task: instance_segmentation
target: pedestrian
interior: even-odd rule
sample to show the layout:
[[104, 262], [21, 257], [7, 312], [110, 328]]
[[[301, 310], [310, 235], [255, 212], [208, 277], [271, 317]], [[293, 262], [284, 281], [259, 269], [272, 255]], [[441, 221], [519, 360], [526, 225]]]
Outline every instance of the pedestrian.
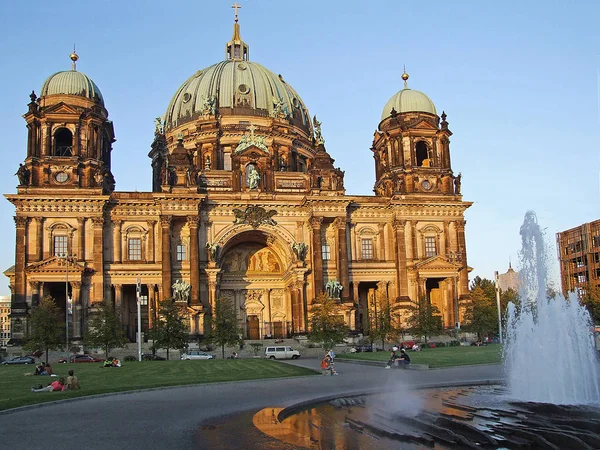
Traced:
[[328, 355], [324, 355], [326, 356], [322, 359], [321, 364], [322, 375], [332, 375], [331, 359]]
[[393, 346], [391, 351], [390, 354], [390, 358], [387, 363], [385, 367], [385, 369], [390, 369], [393, 364], [395, 364], [395, 362], [398, 358], [398, 356], [396, 352], [398, 351], [398, 347], [397, 346]]
[[399, 367], [404, 369], [408, 368], [409, 365], [411, 361], [409, 356], [406, 352], [405, 349], [401, 349], [400, 354], [398, 358], [397, 363]]

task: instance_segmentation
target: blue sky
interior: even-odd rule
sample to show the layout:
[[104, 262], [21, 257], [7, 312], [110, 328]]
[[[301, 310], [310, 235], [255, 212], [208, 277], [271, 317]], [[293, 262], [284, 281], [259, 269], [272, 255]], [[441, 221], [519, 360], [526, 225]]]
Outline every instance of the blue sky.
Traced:
[[[452, 167], [462, 174], [463, 199], [475, 203], [466, 213], [468, 261], [475, 275], [492, 279], [494, 270], [506, 271], [509, 259], [518, 267], [519, 231], [526, 210], [535, 209], [555, 259], [555, 233], [599, 218], [600, 42], [600, 1], [519, 1], [485, 2], [478, 0], [414, 2], [384, 1], [314, 1], [238, 0], [242, 38], [250, 45], [250, 59], [281, 75], [299, 92], [312, 115], [318, 115], [328, 151], [345, 173], [347, 194], [372, 195], [374, 167], [370, 146], [385, 102], [403, 86], [400, 77], [404, 64], [410, 76], [409, 87], [426, 93], [450, 122]], [[25, 112], [31, 90], [39, 91], [45, 79], [55, 72], [71, 68], [68, 56], [75, 42], [80, 59], [77, 67], [96, 82], [103, 94], [118, 139], [113, 148], [113, 170], [119, 191], [151, 190], [150, 144], [153, 138], [154, 118], [163, 114], [176, 89], [194, 72], [224, 59], [225, 43], [231, 38], [233, 19], [232, 0], [202, 1], [105, 0], [101, 2], [31, 0], [0, 3], [0, 50], [4, 56], [0, 77], [1, 193], [16, 193], [16, 171], [26, 154]], [[14, 264], [14, 207], [4, 199], [0, 201], [0, 269], [4, 270]], [[0, 295], [9, 295], [8, 280], [0, 284]]]

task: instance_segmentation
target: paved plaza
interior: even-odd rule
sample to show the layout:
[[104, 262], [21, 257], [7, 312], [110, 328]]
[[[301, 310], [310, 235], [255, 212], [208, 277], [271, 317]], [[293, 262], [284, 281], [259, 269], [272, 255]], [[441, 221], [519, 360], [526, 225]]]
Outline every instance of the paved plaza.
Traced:
[[[502, 365], [470, 366], [436, 370], [384, 370], [383, 367], [337, 362], [336, 367], [340, 376], [315, 376], [210, 384], [143, 391], [85, 398], [8, 411], [0, 415], [0, 447], [14, 450], [35, 448], [43, 443], [45, 447], [60, 449], [90, 449], [121, 448], [150, 450], [155, 449], [191, 449], [202, 448], [197, 439], [201, 424], [211, 419], [244, 412], [257, 411], [265, 407], [285, 407], [333, 396], [385, 390], [396, 391], [421, 387], [470, 383], [497, 382], [502, 379]], [[318, 369], [319, 359], [303, 359], [287, 363]], [[81, 382], [85, 390], [85, 379]]]

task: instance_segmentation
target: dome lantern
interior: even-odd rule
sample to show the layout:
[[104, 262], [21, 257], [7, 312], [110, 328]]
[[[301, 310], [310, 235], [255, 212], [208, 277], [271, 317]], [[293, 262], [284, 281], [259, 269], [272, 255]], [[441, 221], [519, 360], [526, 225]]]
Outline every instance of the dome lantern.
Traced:
[[226, 60], [249, 61], [249, 46], [241, 39], [240, 32], [240, 27], [238, 21], [238, 9], [242, 7], [235, 2], [232, 6], [235, 10], [235, 14], [233, 35], [231, 40], [226, 45]]

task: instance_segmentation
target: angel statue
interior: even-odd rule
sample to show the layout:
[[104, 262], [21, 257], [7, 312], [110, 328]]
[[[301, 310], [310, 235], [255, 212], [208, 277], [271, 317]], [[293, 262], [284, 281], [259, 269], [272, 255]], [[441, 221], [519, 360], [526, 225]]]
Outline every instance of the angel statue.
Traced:
[[164, 132], [164, 122], [162, 119], [162, 117], [159, 117], [155, 118], [155, 134], [163, 134]]
[[172, 285], [173, 293], [173, 297], [176, 302], [187, 302], [189, 298], [189, 294], [191, 289], [191, 285], [186, 282], [182, 280], [178, 280]]
[[285, 116], [285, 107], [284, 102], [282, 98], [273, 96], [272, 98], [273, 108], [272, 117], [276, 118], [281, 116]]
[[318, 121], [316, 115], [313, 118], [313, 124], [315, 132], [315, 138], [317, 145], [319, 145], [324, 144], [324, 140], [322, 136], [321, 129], [321, 124], [323, 123]]
[[248, 168], [248, 186], [250, 189], [254, 189], [258, 188], [259, 183], [260, 179], [260, 175], [254, 165], [249, 165]]
[[300, 261], [305, 261], [306, 256], [308, 248], [308, 246], [304, 243], [293, 243], [292, 248], [297, 257]]
[[335, 299], [340, 298], [340, 294], [343, 288], [343, 287], [338, 281], [334, 279], [330, 279], [326, 284], [326, 290], [329, 297]]
[[208, 257], [210, 262], [216, 262], [216, 260], [218, 256], [219, 245], [216, 243], [211, 244], [207, 242], [206, 246], [207, 252]]

